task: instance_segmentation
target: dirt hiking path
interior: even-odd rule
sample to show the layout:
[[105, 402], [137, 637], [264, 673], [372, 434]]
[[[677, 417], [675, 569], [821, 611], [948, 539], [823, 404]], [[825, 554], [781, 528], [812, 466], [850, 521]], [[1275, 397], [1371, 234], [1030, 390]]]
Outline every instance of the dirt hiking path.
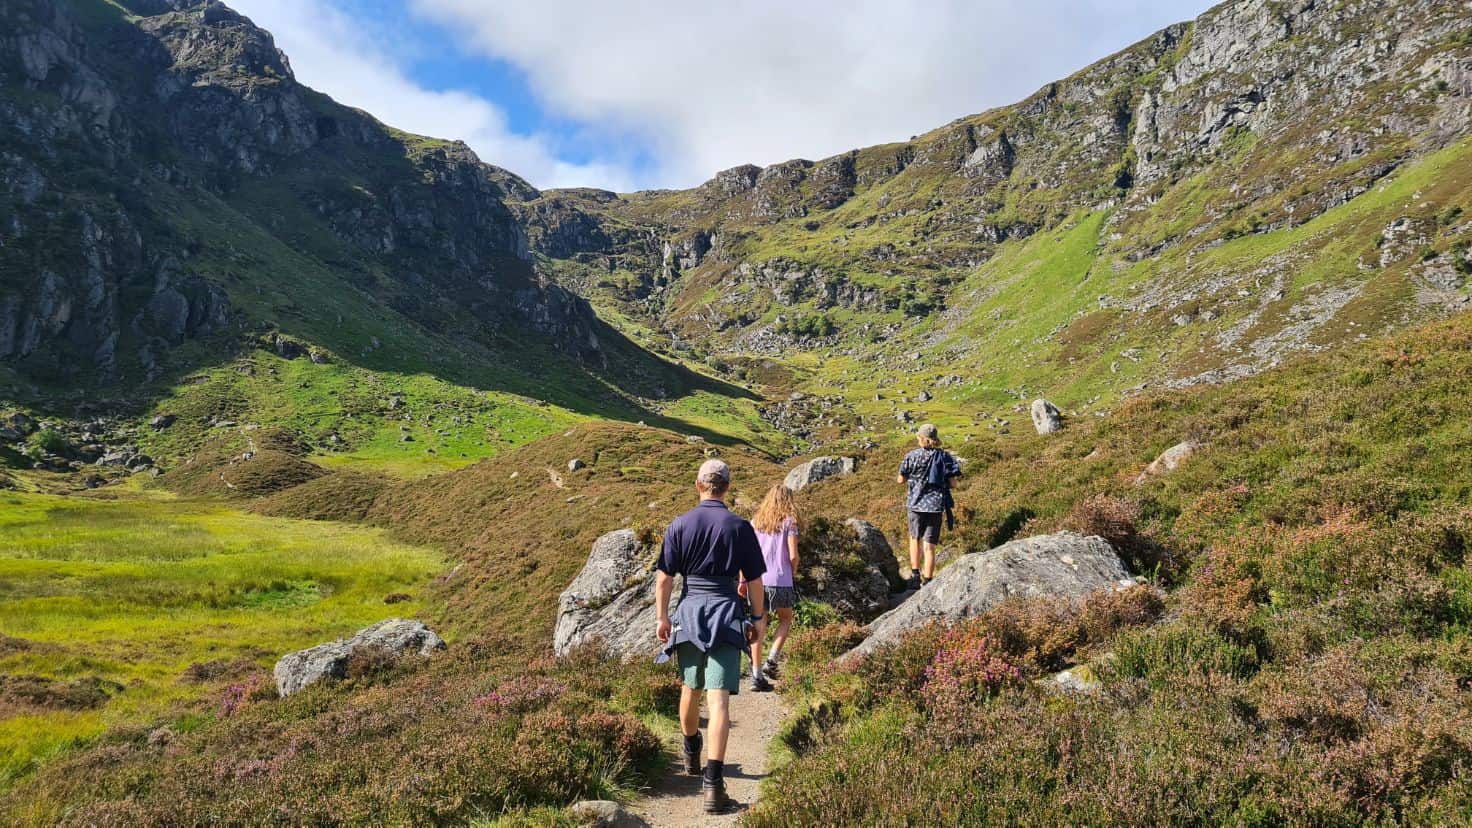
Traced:
[[760, 784], [768, 772], [768, 749], [785, 716], [785, 707], [776, 692], [758, 693], [744, 686], [742, 692], [730, 700], [732, 727], [725, 760], [724, 773], [728, 795], [738, 804], [729, 814], [708, 817], [703, 811], [700, 776], [685, 776], [677, 744], [671, 747], [669, 767], [644, 798], [634, 803], [630, 810], [656, 828], [683, 828], [699, 826], [726, 826], [738, 824], [743, 812], [757, 800]]

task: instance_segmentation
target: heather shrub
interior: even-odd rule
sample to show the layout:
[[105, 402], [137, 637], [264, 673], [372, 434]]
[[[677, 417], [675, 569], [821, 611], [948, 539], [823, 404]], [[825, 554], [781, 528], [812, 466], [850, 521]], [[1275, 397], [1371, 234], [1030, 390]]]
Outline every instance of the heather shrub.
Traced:
[[618, 796], [646, 781], [660, 754], [660, 741], [615, 692], [630, 683], [653, 688], [669, 682], [669, 674], [644, 664], [623, 665], [581, 654], [569, 662], [529, 662], [494, 645], [466, 642], [410, 671], [395, 668], [373, 680], [311, 686], [287, 699], [256, 699], [248, 687], [226, 687], [216, 716], [165, 738], [150, 737], [151, 728], [114, 731], [96, 744], [50, 764], [12, 793], [8, 808], [24, 802], [28, 822], [69, 824], [456, 823], [537, 805], [560, 806], [580, 798]]
[[1119, 554], [1133, 572], [1173, 575], [1175, 563], [1165, 548], [1142, 535], [1137, 525], [1143, 516], [1140, 502], [1105, 494], [1097, 494], [1078, 501], [1061, 521], [1060, 528], [1083, 534], [1103, 537]]
[[996, 640], [985, 631], [984, 624], [968, 623], [950, 629], [941, 637], [938, 648], [925, 672], [920, 698], [931, 719], [931, 725], [942, 741], [948, 742], [974, 735], [969, 727], [974, 709], [1003, 687], [1020, 684], [1023, 676], [1022, 670], [1006, 658]]
[[1218, 631], [1187, 622], [1155, 627], [1123, 634], [1115, 643], [1115, 657], [1105, 666], [1110, 677], [1143, 679], [1151, 686], [1156, 688], [1186, 679], [1204, 680], [1208, 682], [1244, 678], [1254, 674], [1261, 660], [1257, 645], [1241, 643], [1231, 640]]

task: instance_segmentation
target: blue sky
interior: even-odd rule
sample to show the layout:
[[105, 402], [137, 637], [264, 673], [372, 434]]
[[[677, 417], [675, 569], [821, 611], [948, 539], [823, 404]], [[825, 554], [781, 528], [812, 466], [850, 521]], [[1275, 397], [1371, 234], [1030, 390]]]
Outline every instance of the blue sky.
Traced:
[[485, 161], [509, 168], [539, 187], [596, 186], [619, 190], [695, 186], [719, 170], [743, 163], [767, 164], [795, 157], [820, 158], [853, 147], [908, 138], [966, 114], [1009, 103], [1173, 22], [1193, 17], [1211, 5], [1203, 0], [930, 0], [808, 0], [800, 2], [741, 0], [704, 4], [682, 0], [537, 0], [226, 0], [273, 33], [301, 81], [404, 130], [467, 141]]

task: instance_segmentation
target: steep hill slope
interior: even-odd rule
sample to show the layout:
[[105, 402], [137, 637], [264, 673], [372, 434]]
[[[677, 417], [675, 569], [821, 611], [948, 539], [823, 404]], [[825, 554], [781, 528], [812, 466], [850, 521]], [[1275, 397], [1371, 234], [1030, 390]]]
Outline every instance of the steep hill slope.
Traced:
[[[860, 149], [822, 160], [733, 168], [694, 190], [617, 195], [583, 190], [548, 192], [518, 208], [529, 217], [529, 241], [577, 290], [645, 325], [647, 342], [700, 353], [741, 373], [751, 355], [782, 356], [807, 389], [868, 401], [877, 392], [938, 393], [933, 415], [962, 404], [996, 413], [1027, 392], [1046, 392], [1073, 409], [1156, 384], [1183, 385], [1254, 373], [1295, 351], [1316, 349], [1465, 304], [1472, 211], [1468, 134], [1472, 127], [1472, 26], [1466, 2], [1281, 2], [1233, 0], [1046, 87], [1025, 101], [965, 118], [901, 143]], [[857, 405], [879, 429], [904, 406]]]
[[233, 360], [263, 351], [320, 364], [343, 363], [383, 376], [428, 375], [457, 386], [522, 395], [495, 400], [515, 412], [543, 400], [574, 412], [635, 419], [655, 415], [645, 403], [702, 389], [730, 398], [740, 392], [649, 356], [599, 320], [584, 301], [539, 274], [512, 206], [539, 193], [513, 174], [482, 163], [462, 144], [402, 134], [299, 84], [269, 34], [214, 0], [25, 0], [0, 7], [0, 270], [0, 396], [66, 415], [85, 396], [110, 396], [93, 414], [142, 409], [171, 395], [228, 399], [238, 410], [217, 412], [217, 419], [271, 421], [272, 408], [230, 376], [251, 371]]

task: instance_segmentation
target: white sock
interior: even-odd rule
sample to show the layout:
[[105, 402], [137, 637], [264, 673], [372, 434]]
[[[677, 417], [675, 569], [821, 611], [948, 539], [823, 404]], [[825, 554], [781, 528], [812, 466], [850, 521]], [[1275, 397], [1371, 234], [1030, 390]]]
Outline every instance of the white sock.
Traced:
[[779, 645], [772, 648], [766, 658], [766, 663], [772, 664], [776, 664], [780, 653], [780, 645]]

